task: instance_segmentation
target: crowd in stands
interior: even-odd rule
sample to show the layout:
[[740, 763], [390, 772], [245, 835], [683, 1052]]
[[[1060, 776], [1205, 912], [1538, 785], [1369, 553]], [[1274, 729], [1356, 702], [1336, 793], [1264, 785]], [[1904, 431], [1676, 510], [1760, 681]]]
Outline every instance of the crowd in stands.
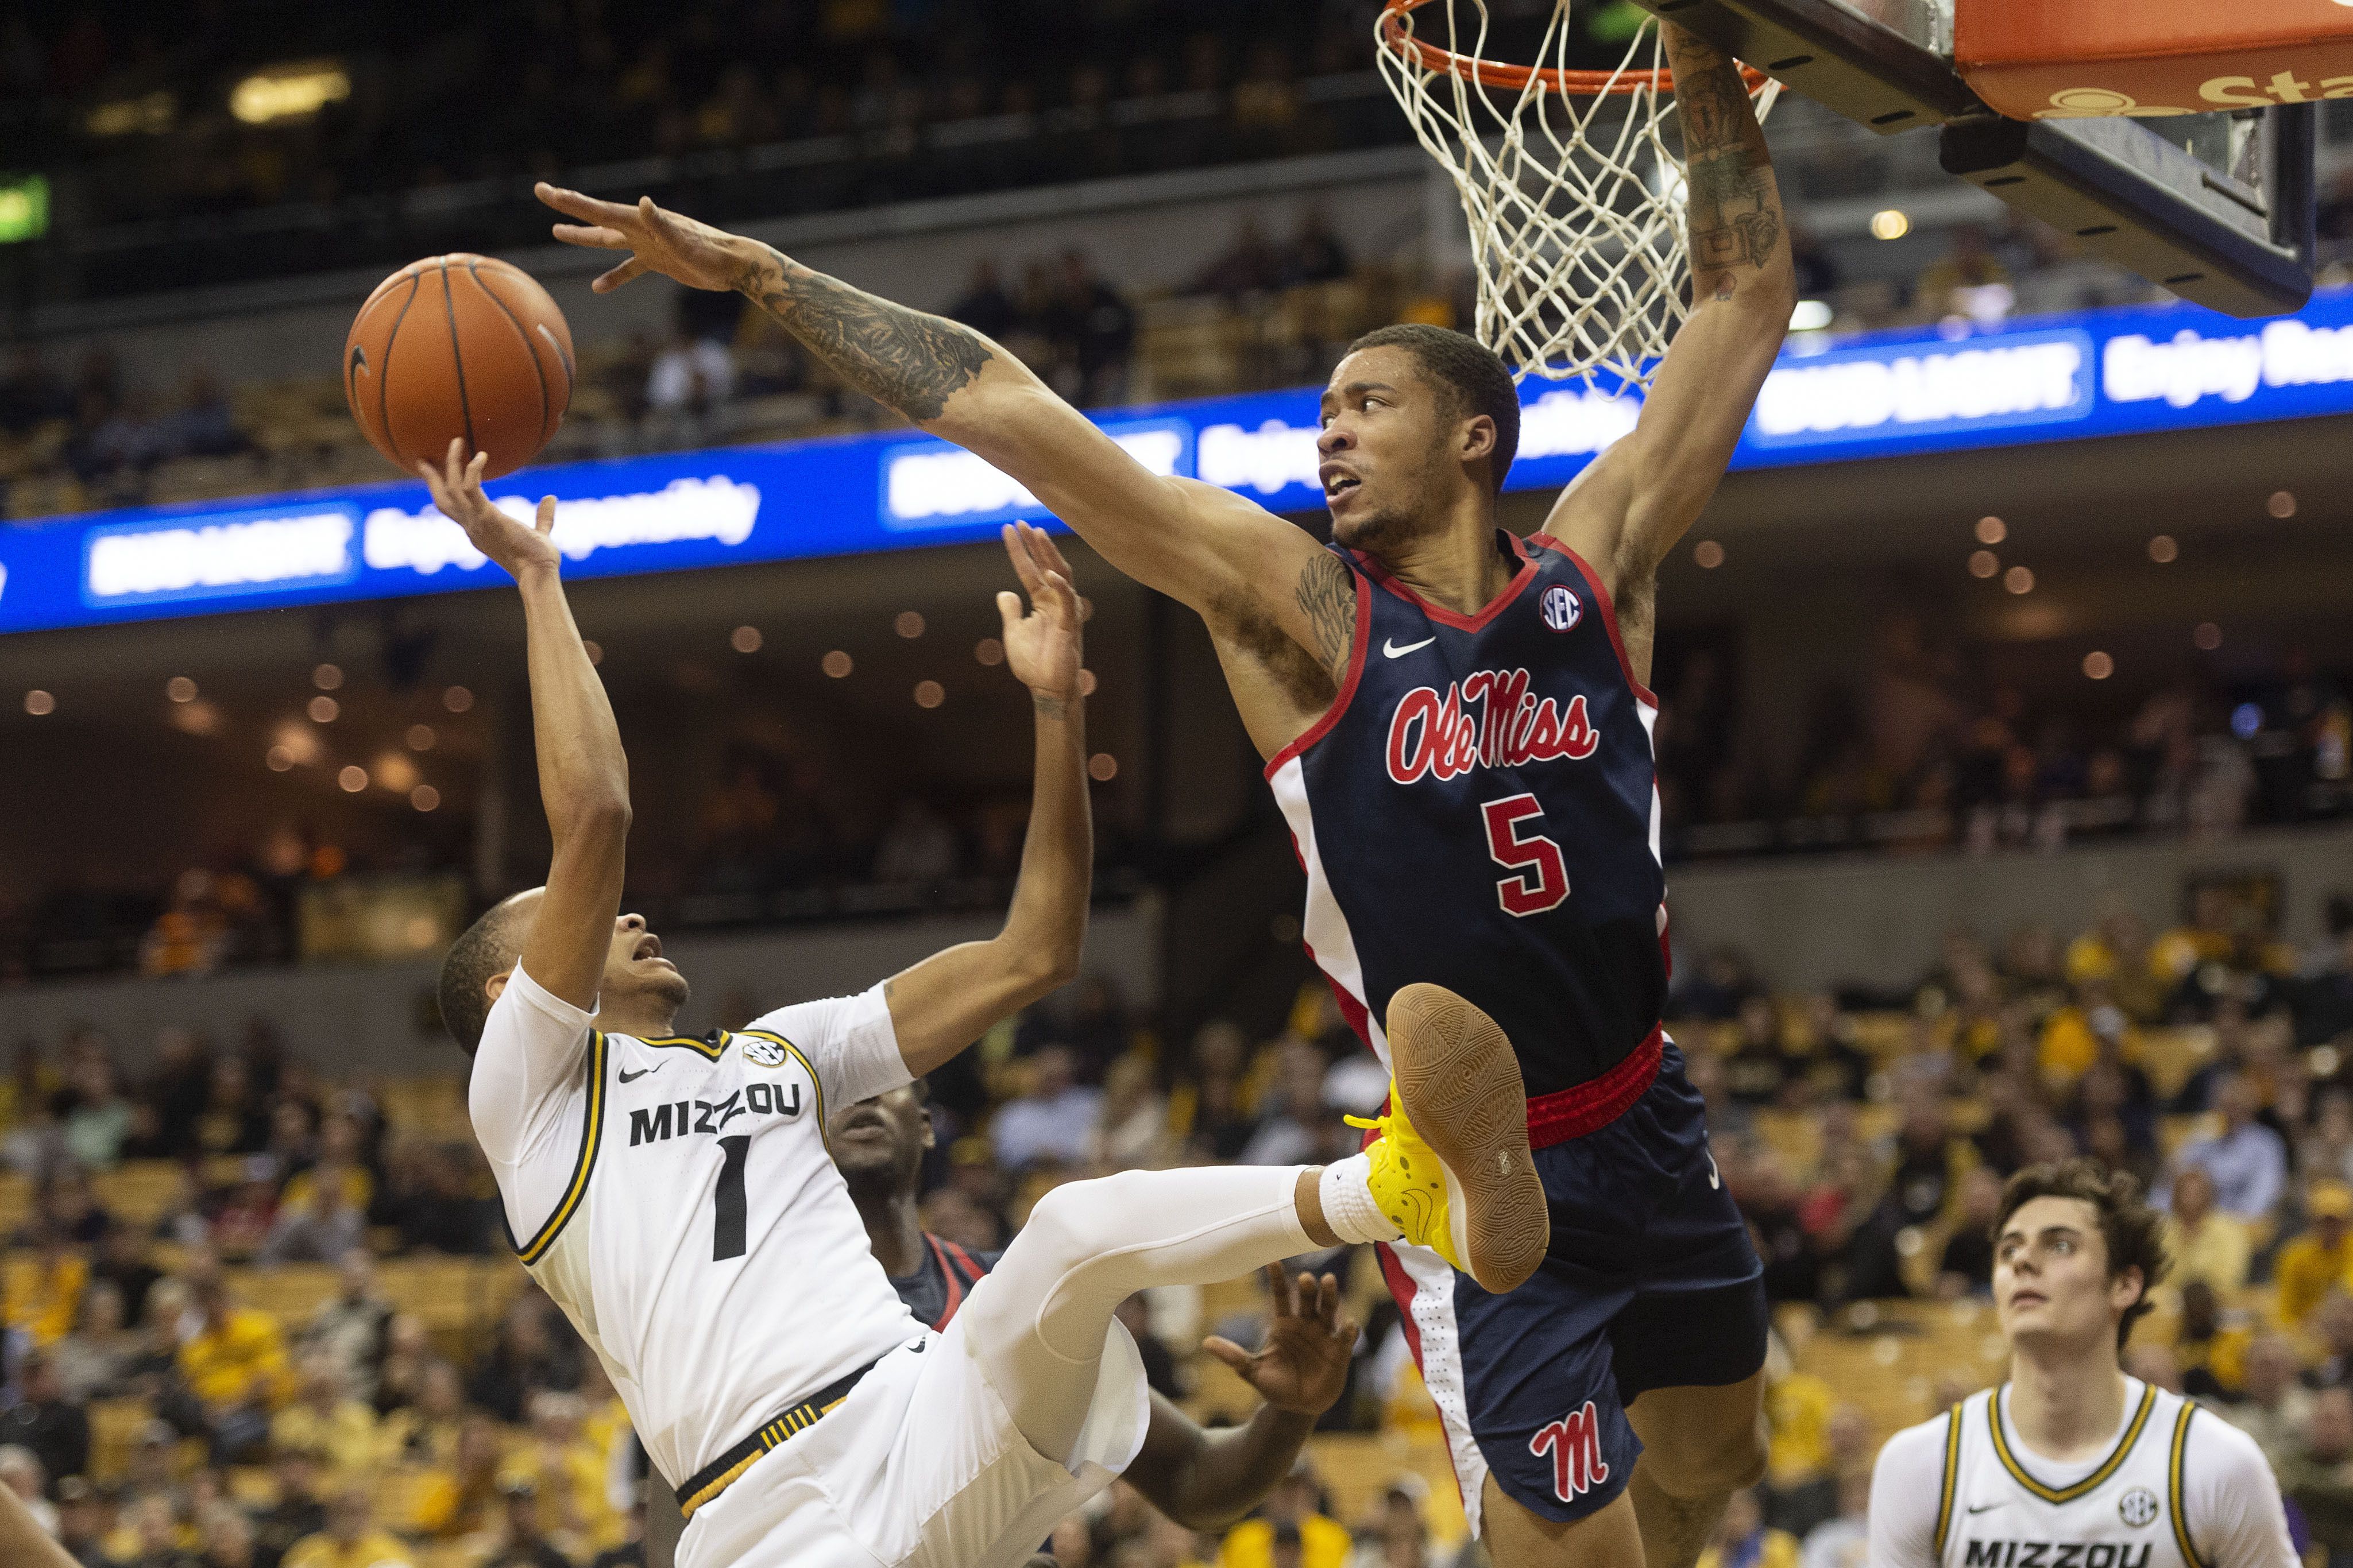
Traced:
[[1872, 630], [1859, 682], [1828, 684], [1813, 693], [1797, 754], [1776, 774], [1760, 726], [1746, 722], [1726, 658], [1707, 647], [1690, 647], [1658, 679], [1664, 698], [1656, 739], [1670, 852], [1698, 856], [1843, 847], [2052, 847], [2089, 838], [2153, 831], [2222, 836], [2245, 826], [2328, 820], [2353, 810], [2353, 686], [2293, 646], [2260, 663], [2237, 656], [2227, 677], [2184, 647], [2179, 677], [2122, 703], [2090, 684], [2028, 693], [1977, 667], [1978, 653], [1928, 634], [1916, 616], [1889, 614]]
[[[357, 16], [288, 16], [217, 5], [202, 27], [155, 4], [12, 16], [0, 36], [0, 102], [22, 154], [65, 183], [76, 226], [99, 237], [71, 258], [83, 293], [153, 288], [142, 268], [174, 223], [174, 281], [185, 284], [406, 258], [421, 232], [459, 224], [484, 250], [544, 233], [528, 208], [529, 180], [627, 160], [670, 196], [782, 214], [1406, 141], [1409, 132], [1371, 76], [1369, 5], [1350, 0], [1271, 12], [1220, 1], [1102, 0], [1045, 11], [964, 0], [723, 0], [678, 12], [619, 7], [597, 0], [506, 1], [440, 14], [422, 29]], [[292, 62], [322, 62], [343, 79], [315, 111], [266, 123], [240, 123], [229, 90], [244, 74]], [[214, 224], [201, 220], [240, 215], [335, 215], [345, 222]]]
[[[1688, 959], [1669, 1022], [1710, 1109], [1714, 1155], [1757, 1237], [1776, 1319], [1768, 1480], [1734, 1503], [1707, 1564], [1858, 1568], [1870, 1462], [1885, 1433], [2000, 1371], [1981, 1344], [1999, 1184], [2021, 1165], [2085, 1152], [2141, 1175], [2167, 1212], [2173, 1268], [2129, 1352], [2135, 1373], [2195, 1394], [2263, 1444], [2306, 1537], [2328, 1552], [2353, 1548], [2353, 900], [2331, 903], [2331, 940], [2308, 952], [2277, 942], [2260, 888], [2212, 882], [2161, 930], [2119, 905], [2084, 931], [1954, 932], [1930, 972], [1812, 994], [1778, 993], [1731, 948]], [[458, 1083], [330, 1083], [259, 1022], [233, 1044], [170, 1029], [129, 1067], [102, 1036], [22, 1044], [0, 1092], [0, 1205], [18, 1208], [0, 1292], [8, 1361], [0, 1407], [0, 1479], [34, 1503], [87, 1568], [337, 1568], [355, 1561], [611, 1568], [638, 1560], [642, 1466], [595, 1358], [494, 1248], [496, 1202], [463, 1126]], [[1308, 987], [1269, 1038], [1214, 1019], [1177, 1049], [1092, 977], [993, 1034], [930, 1080], [938, 1141], [924, 1174], [926, 1228], [976, 1250], [1001, 1247], [1041, 1192], [1076, 1175], [1182, 1162], [1322, 1162], [1354, 1147], [1342, 1116], [1377, 1107], [1386, 1081], [1321, 987]], [[1066, 1568], [1429, 1568], [1468, 1563], [1435, 1442], [1418, 1468], [1360, 1432], [1430, 1439], [1434, 1417], [1375, 1268], [1345, 1249], [1331, 1255], [1366, 1327], [1345, 1394], [1295, 1474], [1222, 1540], [1172, 1526], [1124, 1489], [1056, 1530], [1052, 1550]], [[1246, 1413], [1189, 1346], [1208, 1329], [1249, 1340], [1255, 1299], [1225, 1291], [1143, 1301], [1124, 1311], [1155, 1384], [1213, 1420]], [[1967, 1349], [1947, 1356], [1933, 1335], [1847, 1376], [1835, 1364], [1854, 1332], [1903, 1313], [1965, 1327]], [[419, 1289], [425, 1271], [454, 1268], [474, 1283]]]

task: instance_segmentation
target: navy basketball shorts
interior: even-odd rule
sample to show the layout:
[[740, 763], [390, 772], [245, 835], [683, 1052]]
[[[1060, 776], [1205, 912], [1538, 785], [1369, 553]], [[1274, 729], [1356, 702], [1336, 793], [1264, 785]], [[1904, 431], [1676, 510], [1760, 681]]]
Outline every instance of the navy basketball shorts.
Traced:
[[1549, 1202], [1552, 1233], [1546, 1260], [1533, 1278], [1508, 1295], [1491, 1295], [1428, 1248], [1388, 1245], [1377, 1249], [1419, 1370], [1440, 1415], [1472, 1531], [1480, 1531], [1482, 1482], [1491, 1473], [1506, 1494], [1541, 1517], [1567, 1523], [1599, 1510], [1624, 1489], [1641, 1448], [1625, 1410], [1650, 1388], [1727, 1385], [1749, 1378], [1764, 1363], [1767, 1321], [1759, 1258], [1707, 1148], [1702, 1097], [1688, 1083], [1677, 1047], [1659, 1037], [1596, 1082], [1530, 1101], [1531, 1142]]

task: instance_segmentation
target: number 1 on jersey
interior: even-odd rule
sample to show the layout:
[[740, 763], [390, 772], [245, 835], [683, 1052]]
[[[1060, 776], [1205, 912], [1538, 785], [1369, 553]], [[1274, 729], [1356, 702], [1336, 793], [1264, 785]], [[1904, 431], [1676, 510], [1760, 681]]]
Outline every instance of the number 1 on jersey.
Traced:
[[747, 1135], [729, 1135], [716, 1140], [724, 1155], [714, 1198], [713, 1261], [723, 1261], [744, 1256], [747, 1248], [745, 1165], [751, 1138]]
[[1556, 841], [1534, 831], [1523, 831], [1523, 826], [1543, 816], [1543, 807], [1533, 794], [1525, 793], [1482, 804], [1482, 813], [1492, 859], [1514, 873], [1496, 881], [1500, 907], [1514, 916], [1525, 917], [1553, 910], [1566, 900], [1570, 890], [1564, 858]]

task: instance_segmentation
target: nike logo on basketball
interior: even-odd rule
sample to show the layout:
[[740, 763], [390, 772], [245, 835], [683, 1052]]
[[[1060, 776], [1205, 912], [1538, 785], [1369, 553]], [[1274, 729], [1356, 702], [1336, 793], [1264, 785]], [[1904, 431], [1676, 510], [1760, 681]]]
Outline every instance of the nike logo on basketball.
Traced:
[[652, 1068], [637, 1069], [636, 1071], [623, 1070], [618, 1075], [619, 1081], [626, 1085], [649, 1074], [661, 1070], [661, 1067], [668, 1064], [661, 1064]]
[[1392, 638], [1385, 638], [1383, 648], [1384, 655], [1392, 659], [1399, 658], [1430, 645], [1436, 640], [1434, 636], [1403, 647], [1397, 646]]

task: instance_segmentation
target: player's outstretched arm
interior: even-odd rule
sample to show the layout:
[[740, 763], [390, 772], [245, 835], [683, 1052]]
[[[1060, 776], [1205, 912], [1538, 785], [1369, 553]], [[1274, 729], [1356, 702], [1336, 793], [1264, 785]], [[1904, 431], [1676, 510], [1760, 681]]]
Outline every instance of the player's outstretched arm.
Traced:
[[1609, 589], [1649, 575], [1698, 516], [1717, 486], [1783, 341], [1797, 293], [1787, 226], [1765, 138], [1736, 63], [1689, 31], [1662, 23], [1683, 139], [1694, 308], [1664, 357], [1634, 430], [1595, 461], [1556, 503], [1547, 528], [1610, 577]]
[[520, 521], [489, 502], [481, 489], [482, 453], [461, 467], [461, 442], [453, 441], [442, 469], [418, 463], [436, 506], [464, 529], [472, 543], [514, 578], [525, 609], [527, 664], [542, 797], [554, 846], [545, 891], [522, 950], [521, 967], [548, 992], [584, 1009], [594, 1009], [621, 895], [630, 813], [627, 762], [612, 711], [573, 618], [559, 576], [560, 554], [553, 541], [555, 498], [543, 498], [532, 522]]
[[923, 1076], [965, 1048], [998, 1021], [1043, 997], [1076, 976], [1086, 922], [1092, 867], [1082, 679], [1083, 606], [1071, 584], [1069, 566], [1049, 535], [1024, 522], [1003, 529], [1004, 542], [1031, 607], [1024, 615], [1020, 595], [997, 594], [1008, 665], [1031, 693], [1035, 737], [1033, 805], [1019, 872], [1004, 927], [995, 939], [952, 947], [911, 967], [886, 982], [885, 994], [901, 1052], [912, 1075]]
[[1231, 611], [1235, 601], [1258, 605], [1312, 650], [1307, 614], [1295, 603], [1292, 586], [1320, 546], [1302, 530], [1215, 486], [1152, 474], [1002, 348], [966, 326], [878, 298], [791, 260], [772, 247], [659, 208], [648, 197], [629, 206], [541, 184], [539, 199], [576, 222], [554, 226], [554, 237], [573, 245], [631, 253], [592, 284], [602, 293], [651, 270], [699, 289], [739, 291], [771, 313], [800, 343], [858, 390], [894, 409], [929, 433], [969, 449], [1020, 482], [1122, 572], [1207, 614]]
[[80, 1568], [74, 1558], [44, 1531], [11, 1489], [0, 1485], [0, 1561], [16, 1568]]
[[1267, 1267], [1273, 1310], [1261, 1349], [1251, 1353], [1219, 1337], [1207, 1341], [1204, 1347], [1253, 1386], [1265, 1403], [1240, 1426], [1206, 1432], [1167, 1400], [1154, 1394], [1151, 1419], [1142, 1448], [1124, 1477], [1172, 1521], [1195, 1530], [1221, 1529], [1246, 1515], [1288, 1473], [1314, 1423], [1344, 1393], [1358, 1326], [1341, 1308], [1339, 1285], [1334, 1275], [1290, 1277], [1281, 1262]]

